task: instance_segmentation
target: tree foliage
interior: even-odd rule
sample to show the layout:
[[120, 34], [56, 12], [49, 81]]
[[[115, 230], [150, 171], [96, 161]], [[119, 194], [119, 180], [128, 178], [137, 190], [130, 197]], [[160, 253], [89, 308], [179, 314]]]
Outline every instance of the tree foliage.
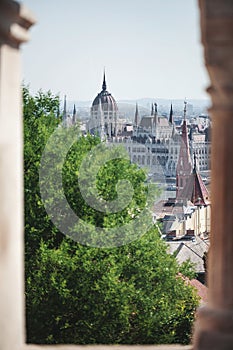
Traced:
[[[116, 344], [188, 343], [195, 311], [198, 304], [198, 299], [193, 288], [185, 284], [182, 278], [178, 276], [179, 268], [175, 258], [167, 253], [166, 243], [162, 241], [155, 226], [141, 237], [127, 244], [110, 248], [97, 248], [83, 245], [62, 234], [53, 224], [45, 210], [39, 187], [39, 168], [42, 154], [49, 138], [61, 121], [58, 115], [59, 99], [50, 93], [39, 93], [32, 98], [28, 88], [23, 87], [24, 105], [24, 130], [25, 144], [24, 148], [25, 186], [25, 248], [27, 342], [35, 343]], [[125, 159], [117, 158], [110, 161], [99, 170], [96, 185], [98, 192], [107, 202], [117, 198], [116, 183], [122, 179], [129, 179], [134, 189], [134, 194], [129, 205], [119, 212], [100, 212], [95, 210], [83, 200], [77, 179], [82, 161], [90, 150], [101, 142], [99, 138], [90, 136], [77, 138], [67, 155], [62, 170], [63, 185], [67, 200], [74, 211], [84, 220], [102, 228], [116, 227], [132, 221], [146, 205], [147, 187], [145, 183], [145, 173]], [[52, 174], [56, 175], [57, 168], [51, 164]], [[64, 140], [58, 139], [57, 148], [61, 147]], [[184, 266], [183, 271], [190, 271], [189, 266]], [[55, 200], [59, 197], [59, 193], [54, 193]], [[48, 187], [51, 180], [48, 176], [47, 183]]]

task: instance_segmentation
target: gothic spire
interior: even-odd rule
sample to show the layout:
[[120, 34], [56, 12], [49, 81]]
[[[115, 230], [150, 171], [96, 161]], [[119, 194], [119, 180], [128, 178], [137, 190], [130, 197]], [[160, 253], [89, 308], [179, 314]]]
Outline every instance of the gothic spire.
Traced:
[[180, 143], [181, 141], [179, 155], [176, 172], [177, 172], [176, 178], [177, 188], [176, 196], [177, 198], [181, 197], [185, 197], [184, 189], [186, 184], [187, 184], [192, 173], [192, 164], [190, 154], [187, 126], [186, 119], [186, 106], [187, 102], [185, 100], [184, 113], [184, 118], [182, 126], [182, 133]]
[[194, 205], [199, 206], [206, 205], [210, 204], [210, 200], [208, 191], [202, 179], [202, 178], [197, 169], [197, 162], [196, 153], [194, 153], [194, 163], [193, 170], [192, 174], [186, 184], [185, 187], [182, 192], [182, 197], [186, 199], [191, 201]]
[[[208, 205], [210, 204], [210, 200], [208, 191], [202, 179], [202, 178], [197, 169], [197, 162], [196, 155], [194, 152], [194, 165], [193, 169], [192, 174], [188, 177], [183, 186], [180, 187], [179, 190], [177, 197], [179, 199], [186, 200], [190, 200], [193, 204], [197, 206]], [[184, 179], [183, 177], [183, 181], [184, 183]]]
[[62, 117], [63, 125], [64, 126], [66, 127], [67, 125], [67, 111], [66, 98], [66, 94], [64, 97], [64, 104]]
[[194, 153], [194, 159], [193, 178], [192, 193], [191, 198], [191, 202], [195, 205], [206, 205], [210, 203], [208, 190], [207, 189], [204, 183], [200, 174], [198, 173], [197, 168], [197, 164], [196, 153]]
[[184, 103], [184, 120], [186, 120], [186, 116], [187, 106], [187, 102], [185, 98]]
[[105, 92], [107, 88], [106, 85], [105, 71], [105, 70], [104, 68], [103, 82], [102, 87], [103, 92], [104, 90]]
[[173, 123], [173, 111], [172, 102], [171, 105], [170, 110], [169, 121], [172, 125]]
[[194, 166], [193, 171], [196, 171], [197, 169], [196, 156], [196, 152], [194, 152]]
[[189, 148], [188, 135], [187, 123], [186, 118], [186, 107], [187, 103], [185, 99], [184, 104], [184, 117], [182, 127], [182, 139], [185, 144], [187, 149]]
[[136, 127], [138, 126], [139, 118], [138, 103], [136, 103], [135, 118], [134, 122]]
[[73, 116], [76, 115], [76, 107], [74, 103], [73, 112]]
[[154, 103], [154, 112], [153, 125], [155, 126], [156, 125], [157, 127], [158, 121], [158, 114], [157, 107], [157, 103]]
[[152, 102], [151, 112], [151, 116], [155, 115], [154, 114], [154, 106]]
[[73, 109], [73, 113], [72, 120], [73, 118], [73, 123], [75, 123], [76, 119], [76, 108], [75, 103]]

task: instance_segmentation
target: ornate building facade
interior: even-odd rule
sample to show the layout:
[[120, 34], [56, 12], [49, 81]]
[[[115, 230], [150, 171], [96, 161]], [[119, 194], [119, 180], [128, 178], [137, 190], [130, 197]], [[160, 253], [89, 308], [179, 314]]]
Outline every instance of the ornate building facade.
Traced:
[[[144, 115], [140, 117], [137, 103], [133, 122], [130, 127], [120, 116], [119, 110], [115, 99], [107, 90], [105, 71], [103, 77], [102, 89], [93, 100], [90, 110], [90, 118], [85, 129], [92, 135], [97, 135], [103, 140], [114, 143], [119, 143], [123, 144], [130, 156], [131, 161], [137, 164], [141, 167], [145, 167], [153, 174], [161, 174], [164, 176], [175, 177], [179, 158], [185, 138], [185, 142], [189, 145], [191, 158], [195, 152], [198, 164], [199, 171], [206, 171], [210, 170], [210, 154], [211, 156], [210, 143], [204, 133], [194, 132], [190, 129], [184, 137], [183, 131], [184, 125], [188, 126], [188, 122], [186, 118], [186, 101], [184, 111], [184, 122], [181, 131], [176, 127], [173, 114], [173, 106], [170, 107], [169, 118], [163, 116], [158, 113], [158, 108], [156, 103], [152, 103], [150, 115]], [[63, 120], [66, 125], [73, 123], [77, 118], [75, 106], [72, 115], [68, 115], [66, 111], [66, 105], [64, 104]]]
[[[139, 165], [139, 166], [148, 168], [150, 173], [161, 173], [166, 176], [175, 178], [177, 169], [179, 157], [183, 154], [184, 148], [188, 144], [190, 157], [192, 158], [195, 152], [199, 171], [206, 171], [210, 170], [211, 143], [205, 140], [201, 134], [199, 138], [194, 138], [190, 139], [190, 135], [188, 132], [186, 114], [186, 103], [185, 101], [184, 114], [184, 120], [181, 128], [181, 132], [178, 131], [173, 120], [173, 115], [172, 104], [171, 106], [169, 120], [163, 116], [159, 116], [157, 110], [157, 105], [153, 108], [150, 116], [143, 116], [140, 121], [140, 118], [137, 105], [136, 109], [133, 129], [133, 133], [123, 134], [119, 133], [117, 137], [113, 137], [112, 142], [121, 143], [123, 144], [129, 153], [131, 161]], [[189, 174], [192, 170], [191, 165], [189, 165]]]

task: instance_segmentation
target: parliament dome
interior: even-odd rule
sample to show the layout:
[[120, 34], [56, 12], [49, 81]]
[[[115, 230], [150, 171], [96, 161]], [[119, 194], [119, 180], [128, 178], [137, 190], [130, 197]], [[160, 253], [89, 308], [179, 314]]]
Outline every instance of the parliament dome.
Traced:
[[102, 87], [102, 91], [97, 95], [93, 101], [91, 109], [93, 111], [97, 111], [99, 108], [100, 102], [101, 100], [102, 110], [104, 111], [115, 112], [119, 111], [118, 110], [117, 104], [113, 96], [107, 90], [105, 75], [105, 72], [104, 74]]

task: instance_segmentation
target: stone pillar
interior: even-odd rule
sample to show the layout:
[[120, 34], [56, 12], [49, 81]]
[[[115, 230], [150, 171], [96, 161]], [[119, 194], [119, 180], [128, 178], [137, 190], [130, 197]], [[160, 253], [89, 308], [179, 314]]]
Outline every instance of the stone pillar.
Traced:
[[228, 350], [233, 350], [233, 188], [232, 184], [233, 176], [233, 0], [199, 0], [201, 23], [202, 42], [204, 46], [205, 61], [212, 85], [207, 90], [211, 96], [213, 106], [209, 109], [212, 120], [212, 151], [211, 166], [212, 170], [211, 193], [211, 239], [210, 252], [208, 260], [208, 275], [209, 297], [208, 305], [199, 309], [194, 336], [194, 350], [217, 350], [221, 349]]
[[22, 118], [21, 81], [20, 54], [19, 48], [20, 44], [28, 40], [28, 28], [32, 25], [33, 20], [25, 8], [14, 1], [1, 0], [0, 3], [0, 199], [0, 309], [0, 349], [4, 350], [21, 349], [24, 341], [24, 313], [23, 292], [24, 288], [23, 283], [24, 279], [23, 266], [23, 181], [22, 132]]

